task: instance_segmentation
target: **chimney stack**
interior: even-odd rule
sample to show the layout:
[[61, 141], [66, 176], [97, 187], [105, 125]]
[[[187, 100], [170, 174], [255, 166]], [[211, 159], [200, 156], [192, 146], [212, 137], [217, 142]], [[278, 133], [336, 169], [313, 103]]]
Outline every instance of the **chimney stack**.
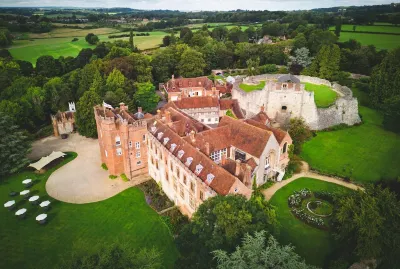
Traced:
[[235, 175], [236, 177], [239, 176], [240, 172], [240, 166], [241, 162], [238, 158], [238, 160], [236, 160]]
[[265, 107], [264, 104], [260, 107], [260, 111], [263, 112], [265, 111]]
[[142, 113], [142, 107], [138, 107], [138, 112], [141, 113]]
[[206, 142], [205, 145], [205, 154], [208, 156], [210, 156], [210, 146], [209, 142]]
[[222, 154], [221, 161], [221, 165], [226, 165], [227, 161], [227, 158], [225, 154]]
[[171, 115], [169, 111], [166, 111], [165, 114], [165, 119], [166, 123], [171, 123], [172, 122]]
[[245, 173], [244, 175], [243, 182], [247, 187], [251, 187], [252, 184], [251, 179], [251, 166], [247, 164], [246, 165]]
[[190, 136], [190, 140], [194, 143], [196, 141], [195, 136], [195, 132], [196, 131], [192, 130], [189, 135]]
[[161, 119], [161, 111], [159, 110], [157, 110], [157, 118]]

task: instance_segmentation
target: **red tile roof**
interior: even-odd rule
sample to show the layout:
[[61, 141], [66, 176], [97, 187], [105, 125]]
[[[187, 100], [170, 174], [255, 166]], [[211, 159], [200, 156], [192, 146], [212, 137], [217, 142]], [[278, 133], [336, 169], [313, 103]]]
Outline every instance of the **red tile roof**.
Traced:
[[180, 88], [198, 87], [202, 87], [206, 89], [207, 90], [211, 90], [213, 86], [213, 83], [208, 77], [204, 76], [205, 77], [189, 78], [181, 78], [173, 79], [169, 80], [166, 84], [166, 88], [168, 92], [180, 92]]
[[183, 98], [180, 100], [174, 102], [176, 106], [180, 109], [200, 108], [215, 107], [219, 107], [218, 97], [206, 96], [203, 96], [199, 97], [191, 97]]
[[220, 109], [222, 110], [226, 110], [231, 109], [235, 115], [238, 119], [244, 119], [244, 115], [237, 100], [235, 99], [220, 99]]
[[260, 123], [264, 125], [266, 125], [269, 121], [270, 123], [270, 119], [264, 111], [260, 111], [260, 112], [251, 118], [251, 119]]
[[289, 135], [287, 132], [282, 130], [278, 128], [274, 128], [260, 123], [251, 119], [248, 119], [244, 121], [249, 124], [265, 130], [271, 131], [273, 133], [279, 144], [283, 141], [286, 136], [290, 136]]

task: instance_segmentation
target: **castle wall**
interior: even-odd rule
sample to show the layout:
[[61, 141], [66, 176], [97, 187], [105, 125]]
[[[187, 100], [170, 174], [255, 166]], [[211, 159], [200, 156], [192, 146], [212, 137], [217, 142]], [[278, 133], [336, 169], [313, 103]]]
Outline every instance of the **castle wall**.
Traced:
[[[336, 83], [332, 83], [327, 80], [314, 77], [304, 76], [296, 76], [303, 83], [307, 82], [312, 84], [325, 85], [330, 87], [340, 95], [334, 104], [328, 108], [317, 108], [314, 101], [314, 94], [304, 90], [298, 91], [290, 90], [284, 91], [274, 88], [276, 84], [275, 80], [279, 78], [282, 74], [264, 74], [245, 79], [245, 82], [250, 81], [256, 83], [257, 81], [264, 80], [268, 81], [264, 89], [258, 91], [246, 92], [240, 89], [239, 85], [244, 80], [240, 80], [235, 83], [232, 90], [232, 97], [238, 100], [241, 107], [246, 113], [246, 119], [257, 113], [263, 104], [269, 117], [282, 124], [286, 124], [290, 117], [302, 117], [312, 130], [320, 130], [343, 123], [349, 125], [353, 125], [361, 122], [358, 112], [358, 100], [352, 96], [352, 92], [348, 87], [342, 86]], [[282, 110], [283, 105], [287, 107], [286, 111]]]

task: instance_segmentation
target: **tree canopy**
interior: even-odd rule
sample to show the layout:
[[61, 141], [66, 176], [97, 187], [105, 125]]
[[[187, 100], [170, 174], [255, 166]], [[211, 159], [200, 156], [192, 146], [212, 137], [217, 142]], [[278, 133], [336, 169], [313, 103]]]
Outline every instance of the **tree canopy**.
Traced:
[[97, 130], [96, 123], [94, 115], [94, 106], [101, 104], [102, 101], [100, 97], [96, 92], [89, 90], [84, 93], [77, 103], [76, 106], [75, 120], [79, 133], [84, 136], [93, 138], [97, 137]]

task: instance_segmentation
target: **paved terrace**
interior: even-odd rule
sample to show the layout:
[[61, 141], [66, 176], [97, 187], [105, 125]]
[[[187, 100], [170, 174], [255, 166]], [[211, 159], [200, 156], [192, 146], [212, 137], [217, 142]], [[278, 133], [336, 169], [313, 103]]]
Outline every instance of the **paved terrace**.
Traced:
[[53, 151], [60, 151], [64, 152], [69, 151], [78, 153], [77, 158], [55, 171], [51, 175], [46, 183], [46, 190], [50, 196], [58, 200], [65, 202], [80, 204], [100, 201], [111, 197], [121, 192], [126, 189], [148, 180], [149, 176], [140, 176], [131, 181], [125, 182], [119, 178], [111, 180], [107, 171], [101, 169], [101, 163], [98, 143], [97, 139], [86, 138], [77, 134], [72, 134], [66, 139], [57, 138], [53, 136], [42, 139], [34, 142], [31, 153], [28, 157], [33, 160], [49, 155]]

